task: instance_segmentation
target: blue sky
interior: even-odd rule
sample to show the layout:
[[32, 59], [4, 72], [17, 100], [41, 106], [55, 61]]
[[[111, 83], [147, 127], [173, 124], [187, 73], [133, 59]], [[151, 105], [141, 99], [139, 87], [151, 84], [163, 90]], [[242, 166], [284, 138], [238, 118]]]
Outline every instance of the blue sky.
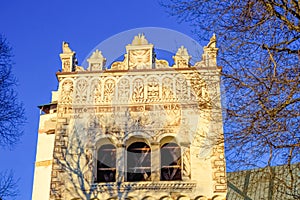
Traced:
[[14, 59], [15, 64], [14, 71], [19, 83], [18, 87], [19, 99], [24, 103], [28, 122], [24, 128], [25, 133], [20, 143], [11, 150], [0, 150], [0, 171], [7, 169], [14, 169], [16, 177], [20, 178], [19, 184], [20, 190], [20, 195], [17, 199], [24, 200], [31, 199], [33, 177], [36, 148], [39, 113], [37, 106], [49, 102], [51, 91], [57, 89], [57, 82], [55, 74], [61, 67], [59, 56], [62, 41], [68, 41], [72, 49], [76, 52], [80, 64], [83, 60], [98, 43], [116, 34], [131, 29], [142, 27], [161, 27], [175, 30], [193, 37], [191, 33], [191, 28], [186, 24], [181, 24], [177, 23], [175, 18], [168, 16], [165, 9], [160, 6], [156, 0], [130, 0], [126, 1], [122, 0], [106, 1], [94, 0], [84, 1], [32, 0], [26, 1], [20, 0], [2, 1], [0, 4], [0, 32], [6, 37], [13, 49]]

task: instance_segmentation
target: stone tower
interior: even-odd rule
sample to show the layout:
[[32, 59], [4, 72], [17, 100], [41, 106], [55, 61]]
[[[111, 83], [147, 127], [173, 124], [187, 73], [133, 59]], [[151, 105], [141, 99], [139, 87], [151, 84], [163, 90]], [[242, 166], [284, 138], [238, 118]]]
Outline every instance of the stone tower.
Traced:
[[71, 50], [68, 44], [64, 42], [60, 56], [62, 63], [62, 70], [56, 73], [59, 84], [58, 90], [52, 93], [52, 100], [49, 104], [40, 106], [41, 111], [38, 140], [33, 191], [33, 200], [75, 200], [84, 199], [115, 200], [119, 199], [136, 200], [220, 200], [226, 198], [226, 181], [220, 94], [220, 69], [216, 64], [217, 49], [215, 36], [212, 37], [208, 45], [203, 48], [202, 60], [192, 66], [189, 61], [191, 57], [185, 47], [181, 46], [173, 57], [174, 65], [170, 66], [167, 60], [160, 60], [155, 57], [154, 45], [149, 43], [143, 34], [136, 35], [131, 44], [127, 45], [123, 61], [115, 62], [105, 68], [106, 60], [101, 51], [96, 50], [88, 60], [89, 65], [86, 70], [76, 64], [75, 52]]

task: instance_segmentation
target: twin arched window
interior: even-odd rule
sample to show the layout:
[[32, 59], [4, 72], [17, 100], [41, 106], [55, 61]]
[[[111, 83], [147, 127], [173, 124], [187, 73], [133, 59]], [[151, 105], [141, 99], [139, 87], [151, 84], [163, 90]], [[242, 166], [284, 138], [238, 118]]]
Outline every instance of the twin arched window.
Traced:
[[[150, 146], [143, 142], [135, 142], [130, 145], [126, 148], [127, 158], [126, 177], [126, 181], [151, 181], [151, 150]], [[181, 180], [181, 150], [180, 146], [175, 143], [166, 143], [160, 147], [160, 180], [165, 181], [177, 180]], [[97, 161], [97, 182], [116, 182], [116, 149], [114, 145], [110, 144], [106, 144], [101, 146], [98, 150]], [[153, 159], [159, 159], [158, 157]]]

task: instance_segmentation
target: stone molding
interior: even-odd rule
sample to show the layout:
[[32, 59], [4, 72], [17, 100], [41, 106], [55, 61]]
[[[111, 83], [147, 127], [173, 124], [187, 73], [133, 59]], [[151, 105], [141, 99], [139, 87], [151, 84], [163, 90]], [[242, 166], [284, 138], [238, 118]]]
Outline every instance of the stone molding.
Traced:
[[91, 190], [95, 190], [100, 193], [110, 191], [134, 191], [138, 190], [153, 191], [162, 191], [179, 192], [183, 191], [188, 192], [186, 191], [191, 192], [195, 189], [197, 185], [196, 182], [190, 182], [192, 181], [186, 182], [165, 181], [162, 181], [158, 182], [128, 182], [116, 183], [118, 182], [112, 183], [96, 183], [92, 185]]

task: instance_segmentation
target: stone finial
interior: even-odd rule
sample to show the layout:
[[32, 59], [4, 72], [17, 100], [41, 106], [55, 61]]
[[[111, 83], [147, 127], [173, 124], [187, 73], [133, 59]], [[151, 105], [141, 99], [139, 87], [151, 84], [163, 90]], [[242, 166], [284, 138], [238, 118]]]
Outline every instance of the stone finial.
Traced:
[[72, 53], [74, 52], [70, 49], [69, 44], [69, 43], [64, 41], [62, 44], [62, 52], [63, 54], [68, 53]]
[[183, 46], [179, 47], [181, 48], [178, 48], [177, 53], [173, 57], [176, 69], [177, 68], [184, 68], [189, 66], [189, 62], [191, 58], [191, 57], [188, 53], [187, 49]]
[[180, 46], [182, 47], [178, 48], [178, 50], [176, 54], [176, 55], [184, 57], [190, 57], [187, 50], [184, 46]]
[[97, 49], [92, 53], [92, 54], [89, 59], [90, 60], [100, 60], [105, 59], [102, 54], [102, 52]]
[[106, 59], [102, 54], [102, 52], [97, 49], [92, 53], [92, 54], [87, 60], [89, 64], [88, 70], [91, 71], [102, 70], [106, 63]]
[[147, 40], [148, 39], [146, 39], [144, 34], [140, 34], [140, 33], [136, 36], [135, 36], [132, 42], [132, 45], [145, 45], [149, 44]]
[[216, 41], [216, 36], [214, 33], [213, 35], [210, 40], [210, 41], [207, 46], [209, 48], [216, 48], [216, 43], [217, 39]]

